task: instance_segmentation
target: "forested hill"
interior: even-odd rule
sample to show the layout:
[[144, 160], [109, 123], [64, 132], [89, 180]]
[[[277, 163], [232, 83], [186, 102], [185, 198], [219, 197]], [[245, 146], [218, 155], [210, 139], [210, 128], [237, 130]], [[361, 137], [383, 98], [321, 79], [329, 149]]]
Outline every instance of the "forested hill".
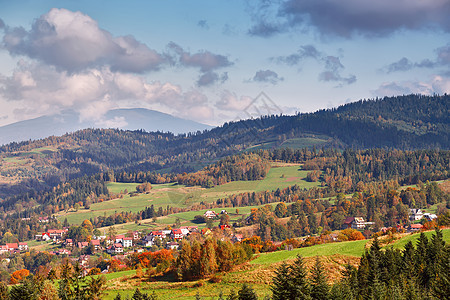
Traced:
[[219, 127], [194, 134], [175, 135], [170, 133], [103, 129], [87, 129], [57, 137], [51, 137], [42, 140], [8, 144], [0, 148], [1, 166], [0, 183], [18, 183], [30, 178], [36, 181], [26, 181], [30, 187], [34, 187], [38, 180], [51, 186], [68, 179], [113, 169], [140, 170], [177, 173], [185, 171], [194, 171], [195, 165], [216, 160], [221, 157], [249, 149], [280, 148], [290, 147], [301, 148], [308, 146], [342, 148], [373, 148], [424, 149], [435, 148], [450, 149], [449, 134], [449, 109], [450, 95], [434, 96], [408, 95], [404, 96], [370, 100], [363, 100], [333, 109], [292, 116], [267, 116], [259, 118], [227, 123]]

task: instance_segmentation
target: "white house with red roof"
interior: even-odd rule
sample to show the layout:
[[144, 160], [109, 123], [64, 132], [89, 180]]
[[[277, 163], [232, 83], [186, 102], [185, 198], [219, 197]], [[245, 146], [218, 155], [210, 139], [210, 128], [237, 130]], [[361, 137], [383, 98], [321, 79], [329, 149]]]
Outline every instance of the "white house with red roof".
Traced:
[[170, 237], [177, 240], [182, 239], [183, 239], [184, 236], [182, 230], [180, 229], [173, 229], [171, 233]]
[[125, 237], [124, 239], [123, 237], [123, 241], [122, 244], [124, 248], [132, 247], [133, 245], [133, 238], [131, 238]]

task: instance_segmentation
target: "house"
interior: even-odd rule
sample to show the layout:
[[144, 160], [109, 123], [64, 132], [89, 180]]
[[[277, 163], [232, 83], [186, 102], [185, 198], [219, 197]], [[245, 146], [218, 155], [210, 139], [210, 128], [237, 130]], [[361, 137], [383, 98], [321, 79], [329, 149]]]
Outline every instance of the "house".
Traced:
[[180, 228], [181, 231], [183, 236], [186, 236], [190, 234], [190, 233], [189, 229], [185, 228]]
[[36, 234], [35, 236], [35, 240], [40, 241], [48, 241], [52, 239], [53, 238], [51, 238], [49, 233], [43, 233], [39, 234]]
[[145, 236], [142, 240], [142, 245], [146, 247], [151, 247], [153, 246], [155, 237], [151, 234], [149, 234]]
[[87, 242], [78, 242], [77, 246], [78, 246], [79, 249], [82, 249], [89, 246], [89, 243]]
[[133, 231], [132, 236], [133, 239], [135, 240], [139, 240], [141, 236], [141, 232], [137, 231]]
[[162, 230], [162, 234], [163, 233], [165, 237], [168, 236], [170, 236], [172, 231], [173, 230], [167, 230], [169, 229], [165, 230]]
[[60, 249], [55, 253], [58, 255], [70, 255], [71, 253], [71, 251], [66, 249]]
[[28, 246], [26, 242], [21, 242], [20, 244], [19, 242], [18, 249], [21, 251], [26, 251], [28, 250]]
[[366, 225], [366, 223], [362, 217], [355, 217], [352, 223], [351, 224], [351, 228], [354, 229], [364, 229]]
[[116, 245], [118, 243], [123, 243], [123, 239], [126, 237], [123, 235], [116, 235], [115, 240]]
[[241, 242], [243, 238], [243, 235], [241, 234], [236, 234], [231, 238], [232, 242], [236, 243], [237, 242]]
[[182, 226], [179, 228], [183, 230], [186, 229], [190, 232], [188, 233], [198, 232], [198, 226]]
[[0, 254], [3, 254], [9, 252], [9, 250], [7, 246], [5, 245], [0, 245]]
[[230, 229], [231, 227], [230, 226], [225, 224], [226, 225], [219, 225], [219, 227], [221, 230]]
[[374, 222], [365, 222], [363, 218], [361, 217], [347, 217], [344, 221], [342, 227], [342, 229], [345, 229], [350, 228], [359, 230], [363, 229], [368, 225], [374, 225]]
[[90, 244], [94, 246], [95, 250], [99, 250], [101, 248], [100, 241], [101, 240], [94, 239], [90, 241]]
[[410, 233], [411, 232], [420, 231], [423, 227], [423, 225], [421, 224], [411, 224], [409, 228]]
[[131, 247], [133, 246], [133, 238], [125, 238], [124, 237], [123, 242], [122, 244], [124, 248]]
[[63, 235], [69, 230], [65, 229], [59, 230], [57, 229], [50, 229], [46, 232], [49, 234], [50, 238], [54, 240], [55, 241], [61, 239], [62, 239]]
[[18, 243], [6, 243], [6, 245], [8, 249], [8, 250], [12, 251], [10, 250], [19, 250], [19, 248]]
[[437, 219], [437, 215], [435, 214], [428, 213], [424, 213], [423, 216], [427, 221], [432, 221], [436, 219]]
[[122, 244], [118, 243], [115, 243], [115, 244], [111, 246], [113, 250], [114, 254], [118, 254], [123, 253], [123, 248]]
[[180, 245], [176, 242], [169, 242], [168, 244], [167, 242], [166, 249], [171, 250], [177, 250], [179, 246]]
[[72, 247], [73, 245], [73, 240], [71, 239], [66, 239], [65, 242], [65, 246], [68, 247]]
[[182, 229], [173, 229], [171, 233], [170, 237], [177, 240], [178, 239], [183, 239], [183, 234], [181, 230]]
[[151, 234], [154, 238], [164, 239], [166, 236], [164, 232], [162, 231], [152, 231]]
[[210, 219], [216, 218], [217, 217], [217, 213], [214, 212], [214, 211], [208, 210], [210, 211], [207, 211], [204, 213], [204, 217]]
[[422, 219], [424, 215], [421, 210], [422, 209], [410, 209], [410, 220], [412, 221], [416, 221]]
[[222, 210], [221, 210], [220, 214], [228, 214], [226, 210], [224, 209]]
[[39, 217], [38, 221], [40, 222], [38, 223], [48, 223], [49, 222], [49, 218], [47, 217]]
[[353, 217], [347, 217], [344, 221], [342, 226], [342, 230], [343, 229], [351, 228], [353, 222], [355, 218]]
[[81, 255], [78, 260], [79, 264], [83, 267], [87, 267], [89, 263], [89, 260], [90, 256], [88, 255]]

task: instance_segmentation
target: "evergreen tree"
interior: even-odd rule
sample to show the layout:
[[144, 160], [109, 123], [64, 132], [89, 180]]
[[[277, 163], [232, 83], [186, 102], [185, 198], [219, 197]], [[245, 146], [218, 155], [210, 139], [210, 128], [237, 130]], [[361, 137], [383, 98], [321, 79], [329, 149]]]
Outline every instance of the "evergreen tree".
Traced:
[[298, 255], [294, 263], [290, 267], [291, 281], [292, 287], [289, 299], [310, 299], [310, 288], [307, 276], [307, 271], [302, 257]]
[[290, 270], [286, 263], [283, 262], [281, 266], [275, 271], [275, 275], [273, 278], [273, 282], [270, 288], [273, 294], [273, 300], [281, 300], [288, 299], [291, 295], [293, 289], [292, 278], [291, 280]]
[[314, 299], [320, 300], [324, 300], [328, 299], [329, 293], [329, 289], [330, 289], [325, 276], [323, 266], [321, 262], [317, 256], [316, 260], [314, 265], [311, 271], [310, 281], [311, 283], [311, 298]]
[[241, 300], [256, 300], [258, 299], [256, 294], [252, 288], [246, 284], [244, 284], [240, 290], [238, 292], [238, 299]]

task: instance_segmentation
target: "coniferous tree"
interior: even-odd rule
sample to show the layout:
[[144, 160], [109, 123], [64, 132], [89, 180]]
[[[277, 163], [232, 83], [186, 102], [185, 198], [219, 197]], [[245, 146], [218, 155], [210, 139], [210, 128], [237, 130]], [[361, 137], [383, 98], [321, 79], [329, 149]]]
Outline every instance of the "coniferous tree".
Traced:
[[298, 255], [294, 263], [290, 267], [290, 271], [292, 283], [292, 288], [290, 296], [290, 299], [310, 299], [310, 288], [307, 276], [307, 271], [302, 257]]
[[258, 298], [252, 287], [251, 287], [246, 284], [244, 284], [240, 290], [238, 292], [238, 299], [241, 300], [257, 300]]
[[324, 300], [328, 299], [329, 295], [329, 286], [326, 279], [322, 263], [321, 262], [317, 256], [316, 260], [314, 265], [311, 271], [310, 282], [311, 286], [311, 290], [310, 294], [312, 299], [323, 300]]
[[290, 269], [284, 261], [281, 266], [275, 271], [275, 275], [272, 280], [274, 280], [270, 288], [273, 294], [272, 299], [275, 300], [280, 300], [289, 299], [293, 290], [293, 286], [290, 273]]

